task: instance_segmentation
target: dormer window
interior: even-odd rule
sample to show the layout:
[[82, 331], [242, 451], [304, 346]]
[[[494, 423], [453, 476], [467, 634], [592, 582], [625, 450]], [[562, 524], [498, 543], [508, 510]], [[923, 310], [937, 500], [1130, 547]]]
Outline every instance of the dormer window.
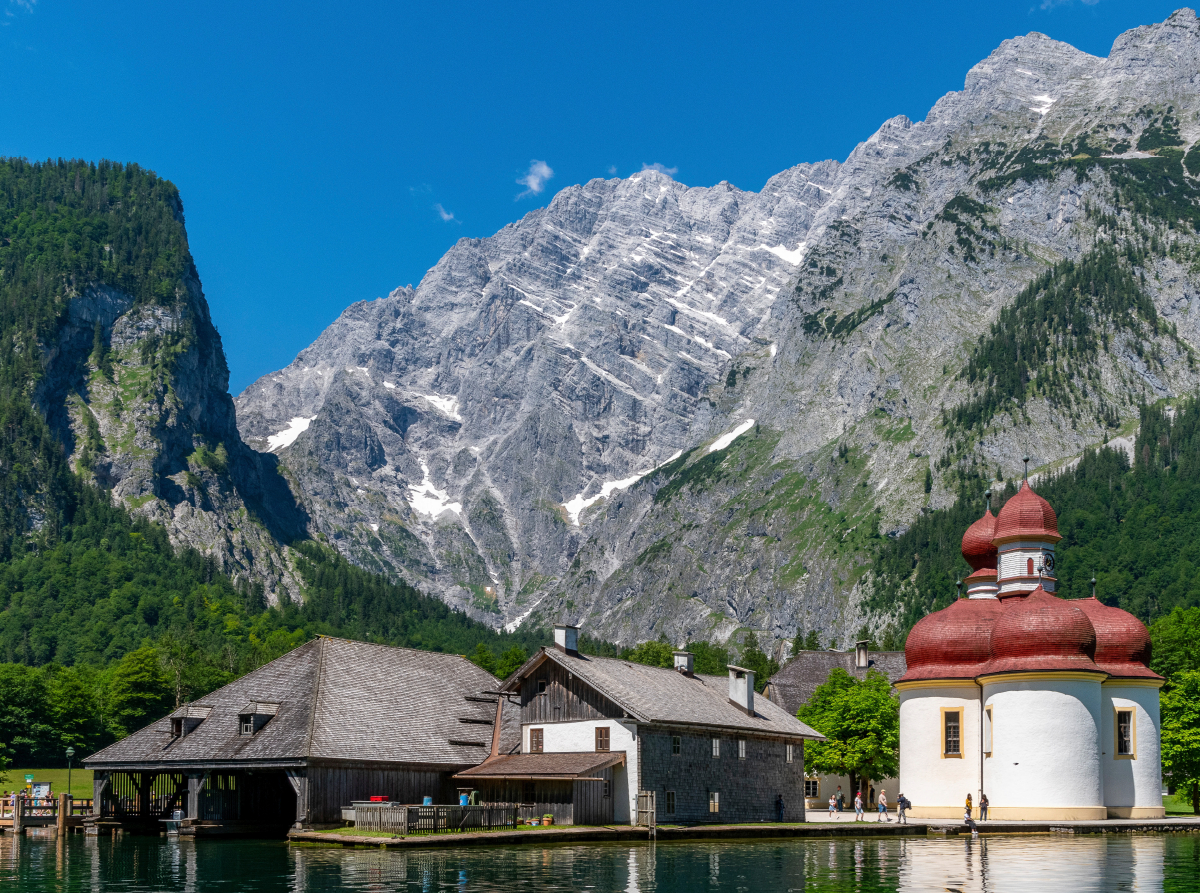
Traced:
[[252, 702], [239, 711], [239, 736], [252, 736], [256, 734], [278, 713], [279, 704], [262, 702]]
[[187, 705], [176, 710], [170, 715], [170, 733], [173, 738], [179, 739], [194, 731], [198, 725], [206, 719], [211, 711], [211, 707], [196, 705]]

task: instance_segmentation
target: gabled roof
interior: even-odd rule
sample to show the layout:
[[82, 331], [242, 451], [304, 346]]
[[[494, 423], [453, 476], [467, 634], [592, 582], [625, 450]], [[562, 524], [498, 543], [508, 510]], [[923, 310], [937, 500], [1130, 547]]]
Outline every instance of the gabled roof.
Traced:
[[906, 672], [905, 652], [899, 651], [872, 651], [868, 653], [869, 665], [865, 668], [856, 667], [856, 652], [822, 651], [800, 651], [782, 668], [769, 679], [767, 692], [772, 700], [792, 716], [811, 699], [817, 687], [824, 683], [833, 669], [840, 668], [860, 679], [865, 677], [868, 671], [875, 670], [883, 673], [892, 684]]
[[[481, 694], [498, 686], [498, 680], [460, 656], [322, 637], [311, 641], [171, 714], [202, 718], [183, 738], [171, 737], [171, 717], [165, 717], [84, 760], [89, 769], [152, 764], [299, 764], [312, 759], [432, 764], [459, 767], [477, 764], [490, 754], [497, 697]], [[272, 718], [254, 735], [239, 735], [239, 713], [271, 714]]]
[[517, 691], [521, 681], [545, 661], [551, 661], [563, 667], [628, 713], [631, 718], [642, 723], [716, 727], [796, 738], [821, 739], [821, 735], [763, 696], [755, 696], [754, 715], [750, 716], [730, 702], [728, 676], [686, 675], [672, 669], [648, 666], [619, 659], [577, 655], [544, 647], [507, 681], [502, 690]]

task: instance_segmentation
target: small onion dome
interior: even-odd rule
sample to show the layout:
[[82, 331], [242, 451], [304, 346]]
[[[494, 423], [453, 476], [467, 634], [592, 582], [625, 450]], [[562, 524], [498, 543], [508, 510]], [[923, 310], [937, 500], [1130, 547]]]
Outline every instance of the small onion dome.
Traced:
[[899, 681], [974, 678], [989, 658], [989, 640], [992, 627], [1003, 610], [999, 601], [992, 599], [958, 599], [946, 608], [928, 615], [914, 626], [907, 639], [905, 647], [907, 670]]
[[998, 578], [998, 572], [996, 568], [990, 567], [977, 569], [963, 581], [968, 584], [984, 582], [996, 582]]
[[991, 659], [978, 675], [1026, 671], [1084, 671], [1101, 672], [1095, 662], [1097, 635], [1087, 615], [1072, 602], [1055, 597], [1039, 586], [1026, 598], [1006, 604], [991, 633]]
[[1121, 609], [1104, 605], [1093, 596], [1070, 602], [1088, 616], [1096, 632], [1097, 642], [1095, 661], [1100, 668], [1114, 677], [1158, 679], [1163, 678], [1149, 669], [1152, 652], [1151, 640], [1145, 625], [1133, 615]]
[[993, 541], [997, 546], [1010, 541], [1028, 539], [1056, 542], [1062, 538], [1058, 532], [1056, 514], [1048, 502], [1033, 491], [1026, 480], [1019, 491], [1002, 508], [997, 518]]
[[989, 509], [983, 516], [970, 525], [963, 537], [961, 551], [964, 558], [976, 572], [982, 568], [994, 567], [996, 563], [997, 550], [992, 541], [995, 535], [996, 518]]

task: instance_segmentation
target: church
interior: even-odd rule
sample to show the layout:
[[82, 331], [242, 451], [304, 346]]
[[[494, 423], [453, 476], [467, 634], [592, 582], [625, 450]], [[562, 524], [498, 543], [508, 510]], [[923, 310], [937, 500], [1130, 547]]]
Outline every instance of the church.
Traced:
[[1151, 644], [1147, 629], [1134, 615], [1096, 600], [1094, 589], [1090, 598], [1067, 600], [1055, 596], [1055, 548], [1060, 539], [1055, 511], [1026, 481], [996, 516], [988, 509], [963, 535], [962, 555], [974, 570], [966, 579], [966, 596], [920, 620], [909, 635], [905, 649], [907, 670], [895, 685], [900, 697], [900, 791], [914, 804], [910, 814], [918, 818], [962, 818], [968, 793], [977, 809], [981, 794], [989, 798], [989, 820], [1083, 820], [1162, 817], [1159, 694], [1164, 679], [1149, 669]]

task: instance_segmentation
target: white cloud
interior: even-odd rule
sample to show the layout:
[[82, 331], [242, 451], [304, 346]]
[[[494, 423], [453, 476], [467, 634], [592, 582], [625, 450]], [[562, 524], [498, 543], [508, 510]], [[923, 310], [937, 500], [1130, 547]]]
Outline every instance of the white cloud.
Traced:
[[657, 162], [650, 164], [643, 163], [642, 171], [656, 171], [672, 178], [678, 171], [678, 167], [667, 167], [660, 163]]
[[617, 169], [616, 165], [611, 165], [608, 169], [608, 174], [613, 175], [617, 174]]
[[458, 222], [454, 214], [446, 210], [441, 203], [436, 203], [432, 206], [443, 222]]
[[[1048, 11], [1060, 6], [1072, 5], [1076, 0], [1043, 0], [1040, 6], [1040, 10]], [[1097, 4], [1100, 0], [1079, 0], [1085, 5], [1091, 6]]]
[[527, 187], [525, 191], [518, 195], [517, 199], [530, 195], [537, 195], [544, 191], [546, 182], [554, 176], [554, 172], [545, 161], [532, 160], [527, 174], [523, 177], [519, 178], [516, 182]]

